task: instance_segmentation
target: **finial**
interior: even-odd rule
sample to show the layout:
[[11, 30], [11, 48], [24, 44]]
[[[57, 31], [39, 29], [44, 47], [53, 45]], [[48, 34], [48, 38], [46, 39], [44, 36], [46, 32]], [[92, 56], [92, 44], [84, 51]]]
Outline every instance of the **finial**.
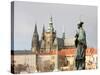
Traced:
[[52, 22], [52, 16], [50, 16], [50, 22]]

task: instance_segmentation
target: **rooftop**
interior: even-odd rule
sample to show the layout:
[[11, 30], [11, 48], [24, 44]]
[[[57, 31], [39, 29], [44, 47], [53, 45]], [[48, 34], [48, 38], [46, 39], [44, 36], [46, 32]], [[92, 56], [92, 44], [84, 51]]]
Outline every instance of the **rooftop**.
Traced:
[[[75, 55], [76, 48], [67, 48], [67, 49], [62, 49], [62, 50], [58, 51], [58, 55], [62, 55], [62, 56], [74, 56]], [[32, 51], [31, 50], [26, 50], [25, 52], [24, 50], [16, 50], [16, 51], [11, 51], [12, 56], [14, 54], [14, 55], [24, 55], [27, 54], [28, 55], [28, 54], [34, 54], [34, 53], [32, 53]], [[87, 56], [93, 55], [97, 53], [97, 49], [94, 48], [88, 48], [86, 49], [86, 54]], [[57, 54], [57, 51], [56, 50], [51, 50], [50, 52], [47, 53], [37, 53], [41, 55], [48, 55], [49, 54], [49, 55]], [[36, 53], [35, 54], [36, 54]]]

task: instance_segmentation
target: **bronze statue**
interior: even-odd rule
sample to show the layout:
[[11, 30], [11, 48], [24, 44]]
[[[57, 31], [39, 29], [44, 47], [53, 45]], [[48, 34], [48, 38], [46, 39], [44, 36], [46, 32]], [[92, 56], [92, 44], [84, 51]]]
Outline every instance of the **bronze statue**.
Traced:
[[84, 23], [85, 22], [80, 22], [78, 25], [78, 31], [75, 36], [76, 40], [75, 41], [75, 45], [77, 49], [76, 51], [75, 62], [76, 69], [79, 70], [85, 69], [85, 62], [86, 50], [87, 46], [86, 41], [86, 34], [82, 26]]

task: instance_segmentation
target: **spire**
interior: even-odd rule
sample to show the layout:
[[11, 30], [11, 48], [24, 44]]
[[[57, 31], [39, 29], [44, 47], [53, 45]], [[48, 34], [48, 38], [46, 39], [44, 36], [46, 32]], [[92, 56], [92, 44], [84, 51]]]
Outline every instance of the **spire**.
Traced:
[[51, 15], [49, 22], [48, 28], [48, 32], [54, 32], [53, 24], [52, 17]]
[[42, 33], [46, 32], [45, 31], [45, 26], [43, 24], [43, 32]]
[[65, 38], [65, 27], [63, 25], [63, 32], [62, 37], [64, 41]]
[[37, 29], [37, 24], [35, 24], [35, 27], [32, 39], [32, 52], [35, 52], [39, 50], [39, 37]]
[[63, 32], [62, 37], [62, 42], [63, 40], [62, 45], [63, 49], [64, 48], [66, 40], [65, 42], [66, 35], [65, 37], [65, 32]]
[[45, 30], [45, 26], [43, 25], [42, 37], [43, 41], [44, 40], [44, 36]]
[[52, 15], [50, 18], [50, 23], [52, 23]]
[[35, 26], [34, 33], [37, 33], [37, 24], [35, 22]]
[[65, 39], [65, 32], [63, 32], [63, 34], [62, 38]]

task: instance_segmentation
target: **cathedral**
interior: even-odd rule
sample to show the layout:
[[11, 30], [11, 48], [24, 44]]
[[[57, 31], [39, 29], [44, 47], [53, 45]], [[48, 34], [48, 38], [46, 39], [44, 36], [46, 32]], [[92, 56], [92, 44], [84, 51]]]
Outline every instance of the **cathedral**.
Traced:
[[56, 35], [56, 31], [53, 26], [53, 20], [51, 16], [49, 22], [49, 23], [47, 31], [45, 30], [45, 26], [43, 26], [42, 35], [41, 36], [41, 40], [39, 40], [39, 37], [37, 29], [37, 25], [35, 23], [35, 27], [32, 40], [32, 49], [31, 47], [32, 51], [33, 52], [46, 53], [50, 51], [51, 50], [59, 50], [63, 48], [64, 48], [65, 32], [64, 34], [63, 32], [62, 38], [57, 37]]

